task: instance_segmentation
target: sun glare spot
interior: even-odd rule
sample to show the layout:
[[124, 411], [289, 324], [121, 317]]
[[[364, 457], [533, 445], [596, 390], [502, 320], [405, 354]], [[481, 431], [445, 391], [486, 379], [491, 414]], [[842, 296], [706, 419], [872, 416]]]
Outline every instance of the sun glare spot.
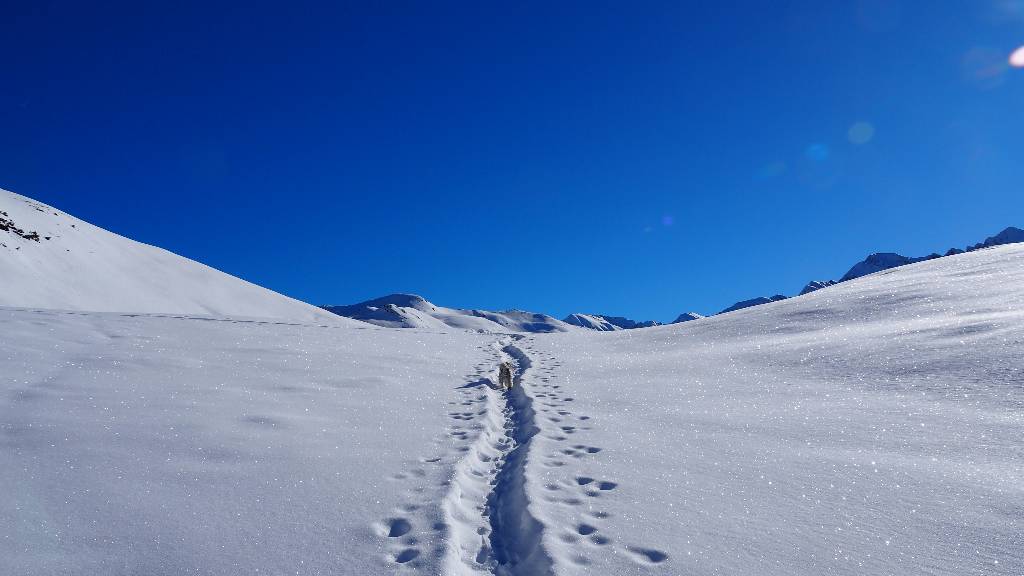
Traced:
[[1012, 53], [1009, 58], [1009, 64], [1016, 68], [1024, 68], [1024, 46], [1021, 46]]

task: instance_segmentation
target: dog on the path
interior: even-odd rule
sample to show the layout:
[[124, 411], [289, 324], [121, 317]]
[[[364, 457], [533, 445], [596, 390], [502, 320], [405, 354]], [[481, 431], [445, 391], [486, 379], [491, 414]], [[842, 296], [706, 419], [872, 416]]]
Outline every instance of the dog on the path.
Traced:
[[513, 368], [511, 362], [505, 361], [501, 363], [499, 370], [499, 386], [504, 390], [511, 390], [513, 386]]

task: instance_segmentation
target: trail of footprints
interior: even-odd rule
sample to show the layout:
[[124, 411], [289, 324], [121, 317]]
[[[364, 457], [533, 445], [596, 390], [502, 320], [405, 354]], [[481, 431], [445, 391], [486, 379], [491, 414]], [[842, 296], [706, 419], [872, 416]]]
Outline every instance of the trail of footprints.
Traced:
[[[449, 410], [447, 415], [451, 422], [447, 427], [443, 436], [434, 440], [443, 454], [424, 457], [404, 471], [388, 475], [387, 480], [403, 482], [422, 480], [420, 484], [413, 482], [407, 493], [411, 501], [422, 501], [426, 489], [427, 467], [446, 465], [458, 460], [471, 449], [471, 445], [483, 429], [478, 419], [487, 413], [486, 377], [500, 360], [500, 355], [491, 346], [480, 346], [480, 350], [489, 353], [489, 359], [475, 366], [473, 372], [465, 376], [467, 383], [458, 389], [460, 398], [448, 402]], [[448, 534], [449, 526], [441, 520], [440, 505], [432, 501], [433, 510], [424, 510], [420, 504], [406, 503], [394, 510], [394, 515], [378, 522], [374, 528], [376, 532], [384, 541], [387, 561], [394, 565], [416, 569], [422, 567], [425, 544], [431, 544], [435, 559], [439, 560], [445, 553], [444, 539]], [[437, 487], [442, 491], [449, 486], [450, 480], [441, 478]], [[416, 512], [425, 519], [413, 518]]]
[[[587, 415], [577, 415], [572, 409], [575, 398], [564, 393], [555, 372], [562, 363], [549, 354], [524, 346], [525, 350], [534, 358], [534, 376], [531, 383], [532, 395], [539, 406], [540, 420], [546, 432], [546, 437], [563, 446], [543, 455], [543, 465], [550, 468], [562, 468], [574, 460], [582, 460], [599, 454], [604, 449], [575, 441], [575, 435], [592, 429], [592, 418]], [[571, 526], [556, 528], [558, 538], [568, 544], [576, 546], [575, 563], [582, 565], [591, 564], [583, 544], [599, 548], [613, 544], [612, 538], [602, 532], [602, 526], [612, 515], [594, 505], [596, 501], [613, 493], [619, 487], [616, 481], [569, 473], [561, 481], [545, 484], [546, 501], [559, 505], [578, 507], [581, 511], [577, 522]], [[638, 563], [645, 565], [658, 564], [667, 560], [669, 555], [657, 550], [627, 545], [624, 550]]]
[[[532, 386], [537, 390], [533, 396], [540, 405], [541, 420], [546, 422], [547, 438], [565, 446], [544, 454], [543, 465], [550, 468], [562, 468], [568, 464], [569, 458], [579, 460], [598, 454], [603, 448], [579, 443], [571, 443], [573, 436], [582, 431], [592, 430], [591, 419], [588, 415], [576, 415], [571, 409], [574, 398], [563, 393], [561, 384], [556, 383], [555, 369], [562, 364], [551, 356], [528, 348], [532, 356], [536, 357], [535, 369], [538, 373]], [[558, 482], [546, 484], [544, 487], [548, 494], [545, 498], [549, 503], [582, 508], [588, 498], [599, 498], [602, 494], [616, 490], [618, 483], [608, 480], [599, 480], [592, 477], [570, 475]], [[577, 524], [558, 529], [557, 537], [565, 543], [575, 545], [583, 543], [598, 547], [612, 545], [612, 539], [601, 532], [600, 523], [611, 516], [607, 512], [590, 509], [582, 512]], [[585, 548], [578, 548], [572, 561], [583, 565], [590, 564]]]
[[[603, 448], [572, 441], [574, 434], [592, 429], [591, 416], [575, 414], [571, 409], [574, 398], [563, 393], [554, 371], [562, 364], [552, 356], [528, 346], [528, 340], [520, 342], [534, 360], [528, 385], [538, 412], [538, 421], [546, 437], [565, 446], [543, 455], [542, 466], [555, 469], [564, 467], [572, 460], [580, 460], [599, 454]], [[420, 466], [389, 476], [391, 480], [403, 481], [412, 478], [424, 478], [428, 475], [422, 466], [443, 464], [460, 459], [485, 427], [478, 420], [487, 413], [486, 377], [502, 358], [492, 346], [481, 346], [480, 350], [488, 353], [488, 360], [474, 367], [474, 372], [466, 375], [467, 383], [458, 389], [461, 398], [448, 402], [450, 410], [447, 415], [452, 422], [446, 429], [446, 438], [440, 438], [434, 443], [451, 448], [449, 454], [420, 459]], [[585, 544], [599, 548], [613, 544], [613, 540], [601, 532], [602, 523], [611, 517], [611, 513], [589, 506], [583, 511], [583, 505], [613, 493], [619, 485], [616, 481], [569, 473], [564, 479], [544, 486], [548, 503], [581, 508], [580, 519], [572, 526], [547, 528], [557, 531], [557, 538], [571, 545]], [[422, 538], [416, 534], [416, 524], [407, 516], [421, 508], [416, 504], [407, 504], [399, 507], [394, 516], [382, 520], [376, 527], [377, 532], [387, 543], [389, 560], [395, 564], [417, 568], [423, 552], [420, 546], [422, 540], [434, 540], [434, 553], [439, 559], [445, 552], [443, 542], [449, 527], [439, 520], [429, 526], [431, 538]], [[661, 563], [669, 559], [668, 554], [658, 550], [625, 544], [624, 549], [638, 564], [649, 565]], [[573, 562], [582, 565], [591, 564], [583, 548], [579, 548]], [[414, 498], [426, 491], [424, 486], [410, 488], [409, 495]], [[442, 480], [441, 487], [446, 487], [450, 481]]]

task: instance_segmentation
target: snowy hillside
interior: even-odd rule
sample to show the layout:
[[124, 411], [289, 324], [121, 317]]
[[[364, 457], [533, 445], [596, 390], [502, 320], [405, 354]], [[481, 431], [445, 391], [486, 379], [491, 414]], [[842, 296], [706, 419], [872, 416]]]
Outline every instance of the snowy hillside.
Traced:
[[[822, 575], [1019, 575], [1024, 572], [1024, 416], [1024, 245], [1015, 245], [918, 263], [840, 284], [802, 296], [691, 322], [640, 330], [515, 335], [274, 322], [0, 309], [0, 487], [0, 573], [23, 576], [117, 574], [480, 575], [765, 574]], [[504, 360], [516, 363], [516, 385], [510, 393], [495, 389], [497, 365]]]
[[806, 295], [696, 322], [593, 338], [575, 334], [532, 338], [523, 348], [556, 366], [537, 384], [541, 429], [528, 470], [538, 521], [549, 528], [544, 539], [560, 573], [627, 574], [1006, 574], [1024, 574], [1024, 416], [1024, 245], [1014, 245], [910, 265]]
[[[986, 248], [1024, 242], [1024, 230], [1013, 227], [1009, 227], [994, 236], [989, 237], [983, 242], [970, 246], [965, 249], [951, 248], [943, 255], [935, 253], [919, 257], [909, 257], [894, 253], [874, 253], [869, 255], [863, 260], [853, 265], [839, 280], [811, 281], [798, 293], [803, 295], [844, 282], [872, 274], [915, 263], [961, 254]], [[749, 307], [761, 305], [786, 299], [785, 295], [777, 294], [770, 297], [759, 297], [738, 302], [718, 313], [721, 314]]]
[[0, 191], [0, 306], [47, 309], [276, 318], [310, 322], [346, 323], [315, 307], [281, 295], [164, 250], [130, 240], [89, 224], [52, 207], [8, 191]]
[[543, 314], [515, 310], [496, 312], [448, 308], [437, 306], [418, 295], [408, 294], [393, 294], [388, 296], [350, 305], [329, 305], [322, 308], [335, 314], [385, 327], [396, 328], [424, 328], [441, 329], [449, 327], [464, 329], [500, 332], [564, 332], [577, 327]]

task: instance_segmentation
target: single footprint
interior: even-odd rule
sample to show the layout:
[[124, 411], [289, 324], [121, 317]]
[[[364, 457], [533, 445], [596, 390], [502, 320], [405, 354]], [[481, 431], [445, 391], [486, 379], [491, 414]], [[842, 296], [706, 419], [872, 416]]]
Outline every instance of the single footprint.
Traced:
[[655, 564], [663, 562], [669, 558], [668, 554], [658, 550], [638, 547], [627, 546], [626, 549], [634, 555], [637, 559]]
[[407, 520], [403, 518], [392, 518], [385, 520], [385, 526], [387, 530], [387, 537], [392, 538], [400, 537], [410, 532], [412, 528], [411, 523]]
[[580, 535], [584, 535], [584, 536], [592, 534], [597, 531], [597, 528], [588, 524], [582, 523], [577, 526], [577, 531]]
[[411, 561], [420, 556], [420, 550], [413, 548], [408, 548], [398, 553], [395, 557], [395, 562], [402, 564], [407, 563]]

